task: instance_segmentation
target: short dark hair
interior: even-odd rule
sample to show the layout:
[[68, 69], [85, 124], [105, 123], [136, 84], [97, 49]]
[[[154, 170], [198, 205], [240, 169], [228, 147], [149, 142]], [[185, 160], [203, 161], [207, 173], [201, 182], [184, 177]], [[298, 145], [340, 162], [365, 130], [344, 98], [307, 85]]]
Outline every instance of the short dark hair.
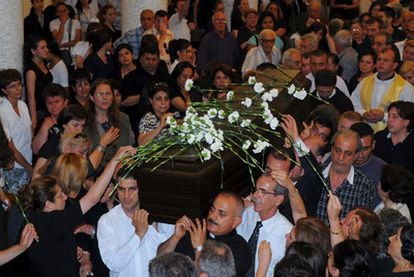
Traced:
[[70, 84], [72, 88], [75, 88], [76, 86], [76, 82], [79, 80], [86, 80], [90, 85], [91, 81], [91, 76], [89, 72], [86, 69], [82, 68], [77, 68], [79, 69], [75, 69], [70, 75]]
[[386, 208], [381, 211], [378, 215], [380, 219], [384, 225], [386, 237], [386, 241], [384, 242], [389, 243], [388, 238], [396, 234], [399, 228], [405, 224], [409, 223], [407, 218], [404, 216], [397, 210], [390, 208]]
[[380, 182], [382, 191], [389, 193], [389, 197], [393, 202], [398, 203], [406, 203], [411, 195], [413, 195], [414, 191], [414, 176], [409, 170], [404, 167], [400, 165], [394, 164], [383, 165], [381, 172]]
[[285, 255], [287, 256], [295, 254], [303, 259], [310, 265], [315, 276], [323, 276], [326, 269], [327, 260], [326, 258], [328, 253], [321, 250], [317, 245], [302, 241], [294, 241], [287, 247]]
[[284, 257], [276, 264], [274, 271], [274, 276], [277, 277], [311, 277], [315, 276], [311, 266], [303, 258], [296, 254], [292, 254]]
[[159, 92], [159, 91], [163, 91], [167, 93], [168, 96], [170, 96], [170, 92], [168, 84], [164, 82], [157, 82], [159, 83], [155, 83], [149, 86], [149, 92], [148, 96], [151, 100], [155, 95], [155, 94]]
[[328, 53], [323, 50], [319, 49], [318, 49], [316, 50], [315, 50], [311, 52], [310, 53], [310, 57], [314, 56], [317, 57], [326, 56], [327, 58], [328, 54]]
[[57, 124], [60, 129], [62, 129], [63, 125], [67, 124], [70, 120], [86, 120], [87, 116], [86, 112], [82, 106], [76, 104], [72, 104], [67, 106], [59, 113], [57, 120]]
[[359, 136], [361, 138], [368, 136], [374, 138], [374, 131], [373, 129], [368, 123], [364, 122], [356, 122], [358, 123], [354, 123], [350, 128], [352, 130], [356, 132]]
[[42, 98], [45, 103], [49, 97], [54, 97], [59, 96], [66, 100], [68, 99], [68, 93], [67, 91], [64, 87], [59, 84], [54, 83], [50, 83], [43, 89], [42, 94]]
[[367, 56], [372, 56], [374, 63], [378, 62], [377, 61], [377, 55], [375, 51], [370, 48], [366, 48], [368, 49], [364, 49], [359, 52], [358, 57], [358, 61], [361, 61], [362, 57]]
[[103, 28], [100, 28], [93, 32], [92, 32], [88, 35], [88, 39], [91, 44], [92, 51], [95, 52], [96, 52], [103, 47], [104, 44], [111, 41], [112, 39], [112, 37], [108, 30]]
[[325, 69], [326, 70], [321, 70], [316, 73], [315, 76], [315, 85], [317, 86], [330, 87], [334, 87], [336, 86], [337, 76], [336, 78], [336, 73]]
[[274, 159], [279, 160], [286, 161], [287, 159], [290, 163], [289, 170], [292, 170], [295, 166], [296, 156], [294, 150], [293, 151], [292, 147], [285, 147], [279, 143], [278, 142], [275, 146], [274, 144], [274, 150], [273, 150], [268, 154], [271, 155]]
[[167, 11], [163, 10], [160, 10], [156, 11], [156, 12], [154, 16], [155, 18], [158, 17], [167, 17], [168, 15]]
[[348, 239], [339, 243], [334, 247], [333, 251], [334, 261], [334, 265], [341, 273], [345, 272], [349, 274], [345, 276], [369, 276], [370, 268], [370, 257], [369, 253], [361, 242], [356, 240]]
[[399, 114], [400, 117], [406, 120], [409, 120], [409, 125], [408, 123], [407, 130], [408, 132], [412, 130], [414, 122], [414, 103], [406, 101], [395, 101], [397, 102], [392, 102], [389, 106], [387, 110], [388, 112], [393, 108], [395, 108]]
[[196, 277], [196, 269], [194, 264], [192, 260], [187, 256], [183, 254], [175, 252], [171, 252], [162, 254], [152, 259], [149, 263], [149, 276], [152, 277]]
[[7, 86], [13, 82], [18, 81], [22, 82], [22, 77], [20, 72], [16, 69], [3, 69], [5, 70], [0, 70], [0, 94], [4, 95], [4, 94], [1, 90], [6, 88]]
[[335, 132], [336, 134], [338, 123], [338, 122], [340, 115], [339, 111], [334, 107], [332, 105], [328, 105], [324, 104], [317, 107], [313, 110], [311, 112], [305, 121], [309, 124], [313, 121], [331, 130], [331, 134], [327, 139], [328, 143]]

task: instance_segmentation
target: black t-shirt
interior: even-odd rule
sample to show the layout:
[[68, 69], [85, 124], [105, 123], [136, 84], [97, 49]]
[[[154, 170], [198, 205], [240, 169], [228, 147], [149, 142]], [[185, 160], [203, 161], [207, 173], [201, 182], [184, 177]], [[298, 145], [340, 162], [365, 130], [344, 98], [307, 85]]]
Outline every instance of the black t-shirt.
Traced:
[[95, 80], [99, 78], [103, 78], [107, 79], [115, 77], [114, 70], [114, 66], [112, 58], [112, 56], [107, 55], [107, 63], [104, 63], [99, 57], [96, 53], [92, 53], [84, 60], [85, 69], [92, 74], [92, 79]]
[[53, 77], [49, 70], [46, 74], [43, 73], [35, 63], [30, 60], [25, 66], [24, 72], [24, 76], [26, 76], [26, 73], [30, 70], [34, 72], [36, 77], [35, 84], [35, 92], [34, 97], [35, 95], [36, 109], [38, 111], [46, 111], [46, 107], [42, 97], [42, 92], [45, 87], [49, 84], [53, 82]]
[[79, 276], [78, 265], [76, 254], [76, 244], [75, 235], [73, 234], [74, 228], [83, 222], [83, 217], [79, 201], [67, 200], [65, 209], [60, 211], [44, 212], [34, 212], [30, 214], [30, 222], [34, 224], [36, 230], [39, 237], [39, 242], [34, 241], [26, 252], [30, 262], [31, 270], [39, 276], [54, 277]]

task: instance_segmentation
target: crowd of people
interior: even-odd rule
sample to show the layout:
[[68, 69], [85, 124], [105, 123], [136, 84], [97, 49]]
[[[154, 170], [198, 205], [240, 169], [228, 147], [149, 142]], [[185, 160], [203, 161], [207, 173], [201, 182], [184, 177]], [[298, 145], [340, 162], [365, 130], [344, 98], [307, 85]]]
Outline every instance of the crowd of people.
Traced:
[[[143, 9], [140, 13], [140, 26], [130, 30], [120, 30], [121, 1], [91, 0], [66, 1], [55, 0], [45, 9], [43, 0], [32, 0], [31, 12], [24, 20], [24, 71], [0, 69], [0, 224], [0, 276], [314, 276], [414, 276], [414, 131], [414, 9], [412, 1], [372, 1], [368, 10], [362, 10], [359, 0], [262, 0], [172, 0], [165, 10]], [[193, 219], [183, 215], [173, 225], [149, 220], [150, 211], [139, 208], [139, 182], [134, 174], [119, 167], [121, 158], [137, 153], [134, 146], [143, 146], [167, 131], [167, 117], [183, 117], [193, 101], [226, 100], [226, 92], [232, 84], [244, 82], [265, 68], [296, 70], [309, 84], [307, 101], [310, 112], [302, 122], [288, 110], [279, 116], [280, 132], [285, 136], [266, 154], [262, 176], [257, 176], [254, 188], [248, 196], [224, 190], [213, 198], [206, 218]], [[184, 86], [189, 78], [199, 87], [209, 89], [209, 94]]]

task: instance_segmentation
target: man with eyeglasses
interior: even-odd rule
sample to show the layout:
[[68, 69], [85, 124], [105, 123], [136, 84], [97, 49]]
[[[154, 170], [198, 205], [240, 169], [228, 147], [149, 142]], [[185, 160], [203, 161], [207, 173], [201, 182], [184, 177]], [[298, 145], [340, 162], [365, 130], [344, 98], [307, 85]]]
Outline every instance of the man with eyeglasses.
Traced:
[[359, 112], [363, 117], [365, 121], [371, 124], [375, 131], [379, 131], [385, 128], [388, 116], [387, 112], [387, 108], [390, 103], [399, 100], [414, 102], [414, 87], [398, 74], [395, 71], [398, 66], [398, 51], [393, 48], [387, 48], [379, 53], [376, 65], [377, 73], [371, 75], [362, 79], [354, 91], [351, 98], [354, 105], [355, 111]]
[[[286, 244], [285, 236], [290, 232], [293, 226], [278, 210], [279, 206], [284, 202], [287, 196], [287, 189], [270, 176], [263, 175], [256, 180], [256, 188], [250, 199], [253, 204], [244, 210], [242, 223], [237, 229], [238, 233], [248, 242], [252, 252], [253, 263], [247, 276], [254, 276], [257, 271], [259, 262], [258, 251], [258, 247], [262, 241], [270, 242], [271, 252], [272, 252], [271, 259], [266, 276], [273, 276], [273, 271], [275, 266], [284, 256]], [[279, 167], [277, 173], [281, 176], [288, 171], [290, 164], [290, 159], [285, 160], [276, 160]], [[281, 177], [280, 180], [285, 178]]]
[[276, 35], [273, 30], [265, 29], [260, 32], [259, 39], [259, 46], [252, 48], [247, 54], [243, 63], [242, 68], [242, 74], [245, 78], [252, 71], [256, 69], [259, 64], [266, 63], [270, 63], [276, 65], [278, 65], [281, 59], [281, 53], [279, 49], [274, 46], [275, 38], [276, 40]]
[[213, 27], [214, 29], [205, 35], [201, 41], [197, 56], [197, 62], [196, 60], [197, 67], [201, 70], [205, 70], [208, 63], [223, 63], [232, 67], [236, 66], [239, 59], [240, 54], [240, 50], [237, 41], [231, 34], [227, 29], [227, 22], [225, 14], [222, 12], [216, 12], [212, 18]]

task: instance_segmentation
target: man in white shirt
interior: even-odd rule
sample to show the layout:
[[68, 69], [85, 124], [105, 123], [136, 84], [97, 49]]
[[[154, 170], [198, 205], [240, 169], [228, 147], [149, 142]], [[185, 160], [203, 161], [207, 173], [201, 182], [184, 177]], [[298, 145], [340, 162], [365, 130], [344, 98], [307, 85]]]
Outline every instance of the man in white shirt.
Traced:
[[[159, 244], [166, 239], [153, 226], [148, 224], [148, 217], [149, 213], [145, 210], [139, 208], [138, 185], [131, 173], [120, 179], [117, 192], [120, 204], [101, 217], [98, 223], [97, 234], [99, 250], [103, 261], [110, 271], [110, 277], [144, 276], [148, 276], [148, 265], [150, 260], [156, 256], [156, 251]], [[118, 176], [125, 176], [121, 172]]]
[[242, 75], [244, 76], [250, 71], [255, 70], [257, 66], [265, 62], [274, 64], [275, 65], [279, 64], [281, 58], [281, 54], [279, 49], [274, 46], [274, 43], [276, 38], [276, 34], [271, 29], [265, 29], [260, 32], [260, 39], [259, 46], [252, 48], [247, 54], [243, 63], [242, 68]]
[[176, 3], [176, 13], [175, 13], [170, 17], [168, 26], [170, 31], [174, 34], [174, 38], [177, 39], [185, 39], [191, 42], [190, 26], [186, 18], [185, 17], [187, 16], [189, 8], [190, 2], [190, 0], [178, 0]]
[[[251, 240], [260, 221], [262, 226], [260, 227], [257, 242], [254, 260], [254, 272], [257, 272], [258, 262], [258, 248], [261, 241], [266, 241], [270, 242], [272, 256], [266, 276], [273, 276], [273, 271], [276, 263], [282, 259], [285, 253], [285, 249], [286, 241], [285, 236], [292, 230], [292, 224], [282, 215], [278, 212], [278, 208], [284, 201], [287, 196], [287, 190], [276, 182], [272, 177], [262, 176], [256, 182], [256, 190], [251, 197], [253, 205], [244, 210], [242, 218], [242, 223], [237, 228], [237, 232], [247, 241]], [[285, 160], [277, 160], [281, 169], [288, 171], [290, 166], [290, 159]]]

